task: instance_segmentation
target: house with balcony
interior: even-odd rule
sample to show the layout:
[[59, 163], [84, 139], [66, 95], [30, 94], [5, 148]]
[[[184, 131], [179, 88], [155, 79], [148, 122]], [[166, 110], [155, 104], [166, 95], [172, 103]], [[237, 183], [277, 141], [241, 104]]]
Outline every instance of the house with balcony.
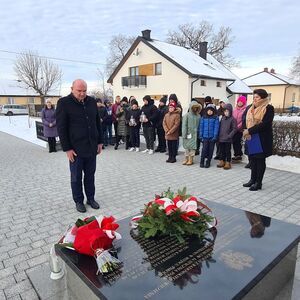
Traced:
[[268, 92], [271, 103], [277, 110], [283, 111], [294, 106], [300, 107], [300, 82], [296, 80], [275, 72], [273, 68], [269, 70], [268, 68], [264, 68], [264, 70], [258, 73], [248, 76], [242, 80], [253, 90], [260, 88], [264, 89]]
[[111, 75], [107, 82], [111, 84], [115, 96], [117, 95], [130, 97], [128, 96], [134, 95], [141, 105], [143, 95], [149, 95], [154, 99], [158, 101], [163, 95], [176, 94], [184, 109], [186, 111], [192, 98], [197, 98], [203, 101], [206, 96], [212, 96], [216, 105], [221, 100], [234, 103], [237, 97], [242, 94], [244, 95], [251, 94], [252, 90], [240, 79], [228, 69], [217, 61], [214, 57], [207, 53], [207, 42], [202, 42], [198, 53], [194, 50], [160, 41], [151, 38], [151, 30], [143, 30], [141, 36], [137, 37], [125, 56]]

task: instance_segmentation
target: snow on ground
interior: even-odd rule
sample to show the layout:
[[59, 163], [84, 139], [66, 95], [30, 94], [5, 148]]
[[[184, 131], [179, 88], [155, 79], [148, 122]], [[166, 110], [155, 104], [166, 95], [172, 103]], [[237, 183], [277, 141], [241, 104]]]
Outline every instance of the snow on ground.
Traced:
[[[26, 116], [0, 116], [0, 131], [7, 133], [40, 146], [46, 147], [46, 142], [36, 138], [36, 132], [35, 121], [42, 121], [38, 118], [34, 118]], [[298, 173], [300, 173], [300, 158], [288, 156], [283, 157], [275, 155], [267, 158], [267, 166], [271, 168]], [[286, 117], [289, 118], [294, 118], [292, 117]], [[143, 142], [143, 139], [140, 140]], [[243, 160], [246, 161], [246, 158]], [[184, 150], [180, 148], [180, 150]]]
[[300, 116], [295, 116], [297, 115], [291, 116], [286, 115], [282, 116], [276, 115], [274, 117], [274, 121], [292, 122], [296, 122], [296, 121], [300, 122]]
[[4, 132], [22, 139], [38, 145], [46, 148], [47, 143], [46, 142], [41, 140], [36, 137], [36, 128], [35, 121], [40, 121], [42, 120], [38, 118], [34, 118], [22, 115], [18, 115], [20, 116], [0, 116], [0, 131]]

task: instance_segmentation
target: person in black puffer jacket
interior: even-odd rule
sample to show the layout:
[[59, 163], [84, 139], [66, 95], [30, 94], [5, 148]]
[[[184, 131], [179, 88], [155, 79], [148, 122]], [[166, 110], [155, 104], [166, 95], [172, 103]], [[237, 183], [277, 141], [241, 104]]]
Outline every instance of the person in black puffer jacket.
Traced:
[[154, 153], [154, 129], [155, 129], [158, 117], [158, 110], [156, 106], [154, 104], [154, 100], [148, 95], [146, 95], [143, 99], [144, 104], [141, 110], [141, 120], [140, 118], [143, 127], [143, 131], [146, 142], [146, 150], [143, 151], [143, 153], [147, 153], [152, 154]]
[[130, 103], [131, 103], [131, 108], [127, 111], [126, 116], [126, 120], [128, 125], [129, 131], [130, 141], [131, 147], [128, 151], [134, 151], [139, 152], [140, 142], [140, 124], [141, 126], [140, 119], [141, 111], [138, 105], [138, 103], [136, 99], [132, 99]]
[[165, 115], [168, 111], [168, 107], [166, 106], [167, 98], [166, 96], [165, 96], [160, 99], [158, 110], [158, 120], [156, 125], [156, 129], [158, 138], [158, 145], [156, 150], [155, 151], [155, 152], [159, 152], [163, 153], [166, 152], [166, 145], [165, 132], [163, 126], [163, 120], [165, 116]]

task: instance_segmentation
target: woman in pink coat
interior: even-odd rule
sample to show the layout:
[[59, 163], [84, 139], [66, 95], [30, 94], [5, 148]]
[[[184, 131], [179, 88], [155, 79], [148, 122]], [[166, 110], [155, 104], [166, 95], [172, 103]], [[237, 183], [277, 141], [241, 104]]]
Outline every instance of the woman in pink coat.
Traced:
[[235, 119], [237, 123], [237, 131], [233, 138], [233, 142], [234, 156], [232, 160], [237, 162], [242, 160], [242, 154], [243, 156], [242, 147], [242, 138], [243, 134], [242, 121], [242, 116], [246, 108], [247, 104], [247, 98], [244, 96], [240, 96], [237, 100], [236, 106], [234, 110], [233, 111], [233, 116]]

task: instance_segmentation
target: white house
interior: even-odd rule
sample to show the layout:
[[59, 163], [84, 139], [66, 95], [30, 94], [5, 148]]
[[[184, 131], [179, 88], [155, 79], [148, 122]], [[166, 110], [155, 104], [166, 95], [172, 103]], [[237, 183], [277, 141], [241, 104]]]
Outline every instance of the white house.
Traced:
[[214, 98], [216, 105], [220, 100], [229, 101], [233, 104], [237, 95], [244, 94], [249, 94], [253, 92], [249, 87], [228, 69], [207, 53], [207, 42], [201, 43], [200, 49], [199, 53], [187, 48], [152, 39], [150, 35], [151, 30], [143, 30], [141, 35], [135, 40], [125, 56], [109, 78], [108, 81], [112, 86], [114, 96], [119, 95], [128, 97], [134, 95], [141, 104], [143, 96], [150, 95], [153, 99], [158, 100], [164, 95], [168, 95], [172, 93], [176, 94], [185, 111], [188, 107], [192, 97], [202, 100], [208, 95]]

